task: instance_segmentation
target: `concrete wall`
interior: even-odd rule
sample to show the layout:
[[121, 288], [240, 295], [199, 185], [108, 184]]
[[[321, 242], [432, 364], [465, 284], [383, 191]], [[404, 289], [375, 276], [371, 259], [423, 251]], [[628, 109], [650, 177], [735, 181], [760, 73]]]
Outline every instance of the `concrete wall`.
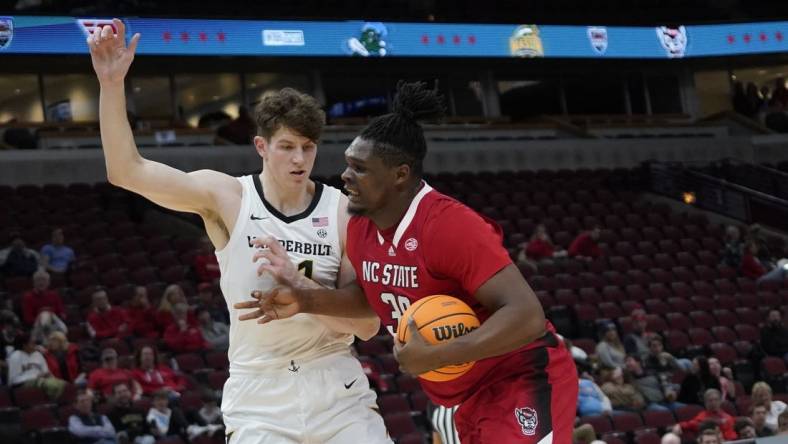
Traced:
[[[707, 139], [586, 140], [570, 139], [536, 141], [430, 142], [429, 152], [425, 162], [425, 170], [429, 172], [455, 171], [477, 171], [598, 168], [633, 167], [647, 160], [709, 162], [732, 156], [745, 161], [776, 162], [788, 160], [788, 136], [756, 136]], [[0, 184], [7, 185], [86, 182], [91, 183], [106, 181], [104, 161], [101, 150], [72, 150], [40, 151], [0, 151]], [[143, 156], [187, 171], [208, 168], [235, 174], [255, 171], [261, 169], [261, 160], [250, 146], [212, 146], [207, 147], [159, 148], [141, 149]], [[326, 176], [340, 173], [345, 167], [343, 154], [346, 144], [327, 143], [320, 146], [314, 174]]]

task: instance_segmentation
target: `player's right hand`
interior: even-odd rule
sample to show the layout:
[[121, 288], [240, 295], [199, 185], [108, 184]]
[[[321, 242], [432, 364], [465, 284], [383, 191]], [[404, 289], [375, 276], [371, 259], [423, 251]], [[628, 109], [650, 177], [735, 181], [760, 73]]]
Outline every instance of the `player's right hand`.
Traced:
[[301, 305], [298, 291], [294, 288], [287, 285], [280, 285], [266, 292], [258, 291], [254, 291], [251, 295], [255, 300], [233, 304], [235, 309], [254, 309], [253, 311], [240, 315], [239, 320], [244, 321], [246, 320], [257, 319], [259, 324], [264, 324], [272, 321], [289, 318], [301, 312]]
[[127, 48], [125, 37], [125, 25], [120, 19], [113, 19], [113, 24], [118, 33], [113, 32], [113, 27], [106, 25], [100, 28], [96, 27], [87, 40], [93, 66], [100, 83], [122, 83], [133, 60], [140, 34], [136, 33], [131, 39]]

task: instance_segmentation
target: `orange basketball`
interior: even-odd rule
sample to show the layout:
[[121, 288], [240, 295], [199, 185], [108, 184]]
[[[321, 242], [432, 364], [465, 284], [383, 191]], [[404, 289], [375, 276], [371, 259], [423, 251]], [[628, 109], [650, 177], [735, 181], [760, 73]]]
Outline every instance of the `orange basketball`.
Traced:
[[[431, 344], [439, 344], [464, 335], [479, 327], [480, 323], [472, 309], [462, 301], [451, 296], [443, 295], [434, 295], [420, 299], [408, 308], [402, 316], [397, 333], [397, 338], [402, 342], [406, 342], [410, 339], [412, 332], [408, 325], [408, 320], [412, 317], [421, 335]], [[464, 364], [448, 366], [430, 371], [419, 375], [419, 377], [430, 381], [449, 381], [455, 379], [468, 372], [473, 367], [474, 362], [464, 363]]]

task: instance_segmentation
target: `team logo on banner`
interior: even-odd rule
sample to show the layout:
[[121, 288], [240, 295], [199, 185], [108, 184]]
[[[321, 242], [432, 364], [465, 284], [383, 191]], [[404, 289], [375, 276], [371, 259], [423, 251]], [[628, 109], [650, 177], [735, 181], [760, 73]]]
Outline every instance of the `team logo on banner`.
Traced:
[[688, 42], [688, 38], [685, 26], [660, 26], [656, 28], [657, 36], [662, 46], [665, 50], [669, 58], [682, 58], [685, 54]]
[[537, 25], [520, 25], [514, 32], [510, 38], [510, 49], [511, 55], [518, 57], [544, 57], [544, 49]]
[[591, 46], [595, 52], [599, 55], [604, 55], [608, 47], [608, 35], [606, 27], [587, 27], [587, 33]]
[[386, 56], [388, 52], [387, 44], [385, 40], [388, 33], [387, 27], [382, 22], [368, 22], [363, 25], [360, 35], [350, 38], [346, 41], [347, 49], [352, 55], [356, 55], [364, 57], [368, 57], [372, 56], [381, 57]]
[[13, 19], [10, 17], [0, 17], [0, 50], [7, 48], [10, 44], [13, 39], [14, 28], [13, 23]]

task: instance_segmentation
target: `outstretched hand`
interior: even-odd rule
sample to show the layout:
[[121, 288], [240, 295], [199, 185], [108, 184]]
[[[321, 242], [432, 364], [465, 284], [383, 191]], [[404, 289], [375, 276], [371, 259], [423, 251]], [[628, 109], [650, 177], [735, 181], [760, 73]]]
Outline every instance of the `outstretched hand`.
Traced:
[[290, 258], [284, 247], [280, 244], [278, 240], [271, 236], [263, 236], [250, 241], [257, 249], [253, 257], [253, 262], [257, 262], [264, 259], [257, 269], [258, 277], [266, 272], [270, 273], [280, 284], [287, 284], [292, 286], [296, 286], [300, 275], [297, 268]]
[[118, 33], [115, 34], [112, 26], [106, 25], [102, 27], [96, 27], [87, 40], [93, 66], [100, 83], [122, 83], [134, 58], [135, 51], [140, 37], [139, 33], [134, 34], [127, 47], [125, 37], [125, 25], [120, 19], [113, 19], [113, 24]]
[[252, 291], [251, 296], [254, 300], [237, 303], [232, 307], [239, 310], [253, 309], [253, 311], [240, 315], [238, 319], [242, 321], [257, 319], [258, 324], [264, 324], [276, 320], [285, 319], [294, 316], [302, 311], [302, 302], [297, 291], [293, 287], [286, 285], [280, 285], [266, 292], [258, 291]]

